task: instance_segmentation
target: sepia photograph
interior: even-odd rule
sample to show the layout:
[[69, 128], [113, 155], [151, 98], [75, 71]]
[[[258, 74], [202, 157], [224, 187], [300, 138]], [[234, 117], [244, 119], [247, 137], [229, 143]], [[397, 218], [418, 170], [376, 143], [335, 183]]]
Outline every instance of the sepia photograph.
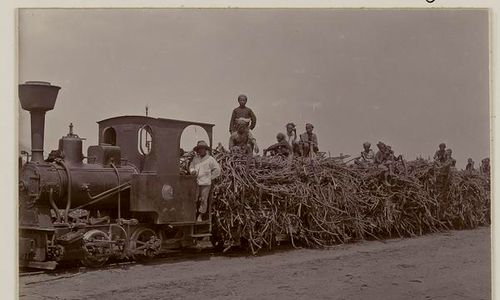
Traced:
[[487, 8], [344, 8], [21, 8], [17, 11], [17, 167], [18, 299], [492, 299], [491, 186], [491, 10]]

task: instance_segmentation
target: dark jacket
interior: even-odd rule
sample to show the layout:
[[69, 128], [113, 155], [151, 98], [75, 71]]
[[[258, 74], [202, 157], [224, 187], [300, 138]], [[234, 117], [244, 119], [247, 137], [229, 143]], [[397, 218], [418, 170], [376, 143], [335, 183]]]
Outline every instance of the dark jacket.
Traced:
[[230, 132], [232, 132], [236, 131], [236, 121], [238, 118], [242, 118], [251, 119], [251, 123], [249, 127], [252, 131], [255, 127], [256, 123], [256, 117], [254, 113], [251, 109], [247, 107], [241, 108], [242, 107], [238, 107], [233, 110], [230, 122], [229, 128]]

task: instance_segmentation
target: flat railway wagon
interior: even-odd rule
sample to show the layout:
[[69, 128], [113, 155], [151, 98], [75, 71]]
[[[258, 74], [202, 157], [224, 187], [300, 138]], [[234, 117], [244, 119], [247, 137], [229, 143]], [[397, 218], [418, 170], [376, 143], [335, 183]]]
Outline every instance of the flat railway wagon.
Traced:
[[200, 238], [209, 236], [217, 244], [212, 232], [212, 222], [210, 213], [208, 219], [200, 222], [196, 222], [197, 188], [196, 176], [180, 173], [180, 141], [183, 130], [190, 125], [198, 125], [207, 131], [211, 148], [213, 138], [212, 134], [213, 124], [140, 116], [120, 116], [98, 121], [99, 144], [88, 147], [86, 157], [82, 151], [83, 139], [74, 133], [72, 124], [68, 134], [59, 140], [58, 150], [52, 150], [45, 160], [43, 155], [45, 112], [53, 110], [60, 87], [45, 82], [31, 81], [19, 85], [19, 97], [22, 108], [31, 113], [31, 156], [19, 169], [19, 258], [21, 267], [52, 269], [61, 261], [80, 260], [84, 266], [97, 267], [104, 265], [110, 258], [143, 260], [152, 258], [163, 251], [191, 246]]

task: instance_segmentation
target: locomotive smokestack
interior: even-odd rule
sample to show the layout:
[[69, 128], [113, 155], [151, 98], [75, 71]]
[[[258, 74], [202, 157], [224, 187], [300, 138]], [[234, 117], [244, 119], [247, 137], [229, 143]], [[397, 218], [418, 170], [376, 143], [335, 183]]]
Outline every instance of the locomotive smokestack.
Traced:
[[36, 162], [43, 162], [44, 158], [43, 156], [44, 138], [45, 112], [53, 110], [60, 87], [51, 85], [49, 82], [33, 81], [28, 81], [23, 84], [19, 84], [19, 98], [23, 109], [29, 111], [31, 116], [31, 148], [32, 154], [31, 161]]

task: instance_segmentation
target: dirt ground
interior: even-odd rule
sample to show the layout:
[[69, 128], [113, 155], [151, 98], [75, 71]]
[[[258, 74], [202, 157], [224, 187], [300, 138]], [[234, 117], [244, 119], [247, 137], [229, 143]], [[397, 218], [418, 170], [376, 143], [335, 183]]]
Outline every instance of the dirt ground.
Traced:
[[201, 253], [193, 257], [145, 265], [136, 264], [95, 271], [77, 272], [56, 275], [44, 274], [20, 277], [20, 299], [193, 299], [490, 299], [490, 228], [466, 231], [455, 231], [410, 239], [366, 242], [339, 246], [326, 250], [303, 249], [277, 252], [256, 257], [217, 256]]

